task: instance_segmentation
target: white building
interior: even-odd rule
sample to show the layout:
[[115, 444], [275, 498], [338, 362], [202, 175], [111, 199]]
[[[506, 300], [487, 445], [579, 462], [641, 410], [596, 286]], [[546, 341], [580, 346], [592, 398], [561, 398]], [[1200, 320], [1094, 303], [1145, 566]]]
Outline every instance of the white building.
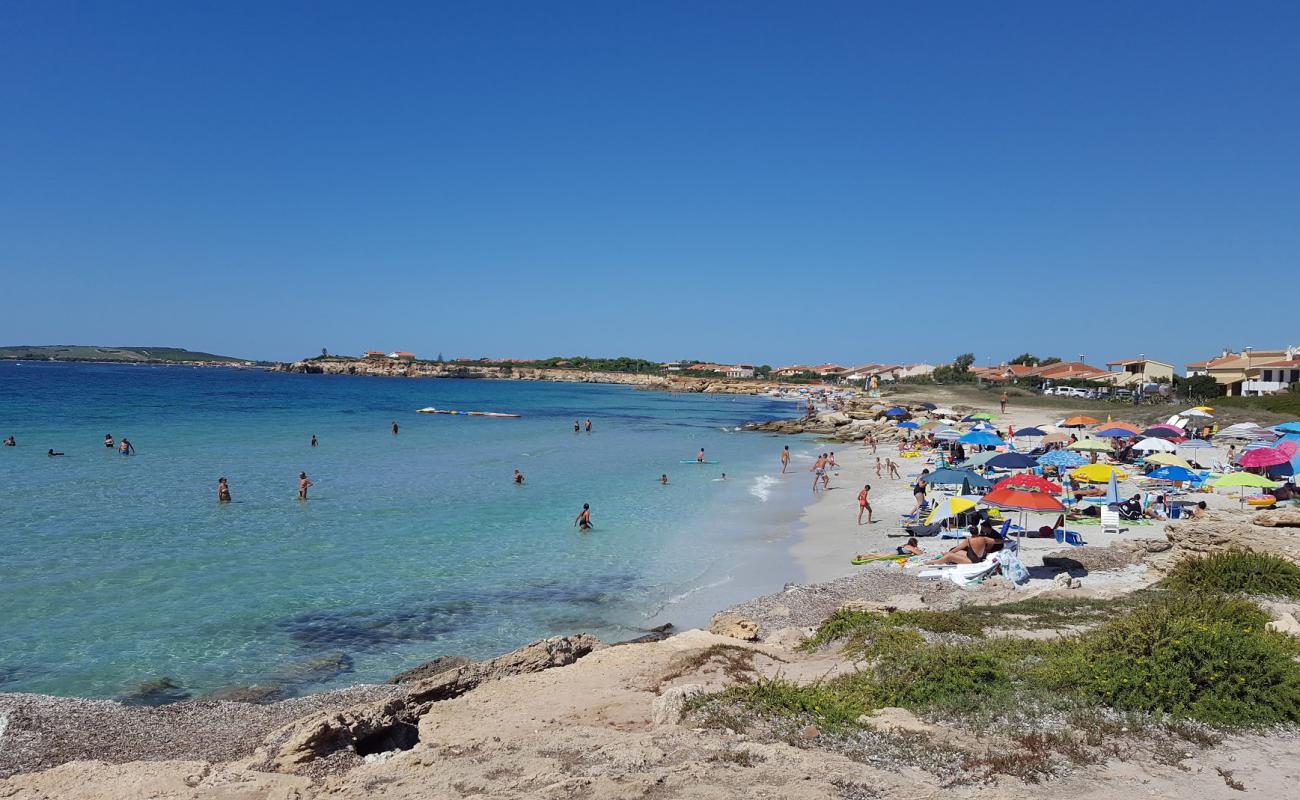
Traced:
[[755, 377], [755, 368], [751, 365], [739, 364], [728, 367], [725, 374], [729, 378], [751, 378]]

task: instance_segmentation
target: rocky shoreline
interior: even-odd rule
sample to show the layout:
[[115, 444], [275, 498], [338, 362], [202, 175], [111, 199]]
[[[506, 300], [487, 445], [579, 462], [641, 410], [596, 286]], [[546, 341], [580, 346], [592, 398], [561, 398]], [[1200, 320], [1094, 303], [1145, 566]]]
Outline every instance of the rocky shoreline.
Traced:
[[304, 374], [347, 375], [380, 377], [507, 380], [628, 385], [644, 389], [692, 393], [760, 395], [775, 389], [792, 388], [777, 382], [735, 380], [692, 376], [627, 373], [507, 365], [503, 366], [470, 364], [450, 362], [405, 362], [393, 360], [342, 358], [318, 358], [274, 365], [267, 371]]

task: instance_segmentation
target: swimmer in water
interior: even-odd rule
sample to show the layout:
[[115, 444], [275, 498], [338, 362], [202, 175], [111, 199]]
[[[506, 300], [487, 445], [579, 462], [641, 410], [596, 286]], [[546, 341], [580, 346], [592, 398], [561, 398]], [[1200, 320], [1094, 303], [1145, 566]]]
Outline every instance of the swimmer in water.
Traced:
[[668, 479], [666, 474], [661, 474], [660, 481], [661, 485], [668, 485]]
[[310, 447], [317, 447], [318, 445], [317, 438], [313, 433], [310, 440]]
[[4, 447], [16, 447], [16, 442], [13, 436], [9, 436], [4, 441]]
[[585, 422], [585, 428], [586, 432], [592, 432], [592, 421], [588, 418]]
[[118, 450], [121, 455], [131, 455], [135, 454], [135, 448], [129, 441], [127, 438], [123, 437], [119, 444]]
[[727, 480], [725, 472], [722, 472], [720, 478], [721, 481], [725, 481]]
[[104, 443], [106, 447], [110, 449], [114, 448], [115, 444], [114, 440], [111, 434], [106, 434], [104, 438]]
[[299, 479], [298, 499], [301, 501], [306, 501], [308, 497], [308, 489], [315, 484], [309, 480], [305, 472], [300, 472]]
[[573, 429], [575, 433], [576, 433], [580, 432], [581, 428], [579, 421], [575, 420]]
[[399, 429], [398, 422], [394, 421], [391, 427], [392, 434], [395, 436], [399, 434]]
[[50, 457], [63, 456], [65, 453], [54, 451], [52, 448], [48, 450], [47, 455]]
[[221, 503], [231, 502], [231, 496], [226, 477], [219, 477], [217, 490], [218, 500]]
[[594, 527], [590, 515], [589, 504], [584, 503], [582, 510], [575, 519], [574, 525], [583, 531], [590, 530]]
[[520, 485], [524, 483], [525, 479], [523, 475], [520, 470], [516, 469], [514, 471], [513, 480], [515, 484]]

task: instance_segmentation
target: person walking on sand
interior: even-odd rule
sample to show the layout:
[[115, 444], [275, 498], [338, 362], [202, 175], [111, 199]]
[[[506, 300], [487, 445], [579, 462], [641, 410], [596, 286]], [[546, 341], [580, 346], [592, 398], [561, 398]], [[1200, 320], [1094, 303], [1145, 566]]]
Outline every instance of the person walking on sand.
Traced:
[[524, 476], [519, 469], [515, 469], [513, 476], [513, 482], [517, 485], [523, 485], [525, 481]]
[[909, 516], [916, 513], [922, 508], [926, 501], [926, 494], [927, 488], [926, 477], [930, 472], [928, 468], [924, 468], [913, 487], [912, 491], [915, 501], [914, 508], [909, 512]]
[[399, 432], [399, 427], [397, 422], [393, 420], [391, 428], [392, 435], [396, 436]]
[[123, 437], [120, 442], [118, 450], [121, 455], [131, 455], [135, 454], [135, 448], [126, 437]]
[[873, 510], [869, 502], [870, 485], [865, 485], [858, 495], [859, 511], [857, 521], [858, 526], [862, 524], [862, 517], [864, 510], [867, 514], [868, 525], [874, 523], [873, 516]]
[[882, 468], [883, 466], [880, 457], [876, 457], [875, 472], [878, 479], [882, 479]]
[[305, 502], [308, 498], [308, 489], [315, 484], [309, 480], [305, 472], [300, 472], [299, 478], [298, 499]]
[[999, 398], [1001, 414], [1005, 414], [1009, 398], [1008, 394], [1004, 391]]
[[574, 524], [579, 530], [584, 531], [591, 530], [594, 526], [591, 520], [589, 504], [584, 503], [581, 511], [575, 519]]
[[877, 443], [873, 433], [867, 432], [863, 441], [864, 446], [870, 446], [873, 455], [877, 454]]
[[822, 454], [818, 456], [810, 470], [814, 472], [814, 479], [812, 485], [812, 489], [815, 494], [818, 490], [818, 485], [825, 473], [826, 458], [826, 454]]
[[589, 433], [592, 431], [592, 423], [589, 418], [585, 420], [585, 431]]
[[105, 434], [104, 441], [105, 447], [111, 450], [115, 447], [115, 442], [110, 432], [109, 434]]
[[833, 451], [829, 453], [828, 462], [828, 468], [833, 469], [837, 469], [838, 465], [836, 461], [834, 452]]
[[885, 460], [885, 464], [888, 472], [891, 479], [902, 479], [898, 469], [897, 464], [887, 457]]
[[314, 448], [318, 446], [317, 437], [313, 434], [310, 439], [310, 447]]
[[790, 458], [789, 447], [785, 446], [781, 454], [780, 458], [782, 465], [781, 474], [786, 474], [789, 464]]
[[217, 491], [219, 503], [226, 503], [231, 502], [231, 495], [226, 477], [219, 477]]

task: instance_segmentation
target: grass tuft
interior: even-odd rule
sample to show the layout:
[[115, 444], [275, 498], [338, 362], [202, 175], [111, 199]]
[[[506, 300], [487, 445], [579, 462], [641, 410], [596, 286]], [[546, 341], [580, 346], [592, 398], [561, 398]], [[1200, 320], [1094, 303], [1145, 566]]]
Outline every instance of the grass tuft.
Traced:
[[1241, 551], [1215, 553], [1204, 557], [1191, 558], [1181, 561], [1161, 583], [1167, 588], [1187, 592], [1213, 592], [1231, 594], [1259, 595], [1300, 599], [1300, 566], [1278, 556]]

